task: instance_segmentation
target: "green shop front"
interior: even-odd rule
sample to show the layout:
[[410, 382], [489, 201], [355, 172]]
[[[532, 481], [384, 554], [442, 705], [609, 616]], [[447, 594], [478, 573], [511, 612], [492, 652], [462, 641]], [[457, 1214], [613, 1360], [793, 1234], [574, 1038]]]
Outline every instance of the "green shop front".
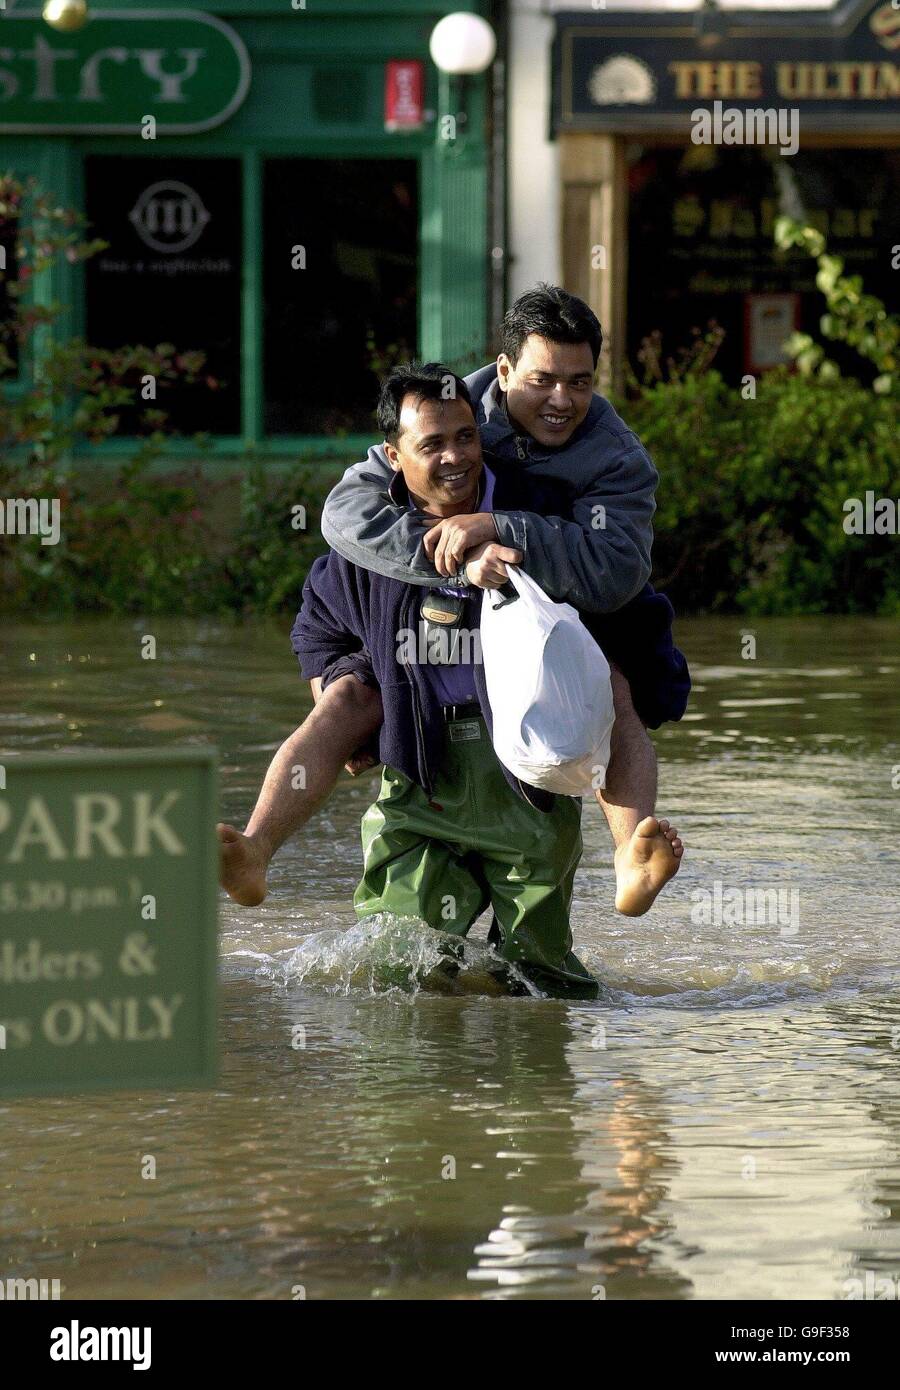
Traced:
[[[488, 165], [485, 78], [470, 78], [463, 89], [438, 72], [428, 55], [434, 23], [456, 6], [435, 0], [221, 0], [212, 13], [161, 3], [149, 9], [123, 1], [90, 11], [83, 27], [67, 33], [50, 27], [36, 10], [0, 10], [0, 168], [34, 179], [63, 205], [80, 210], [107, 247], [82, 265], [57, 264], [34, 294], [67, 306], [57, 329], [100, 347], [165, 343], [206, 354], [205, 378], [171, 403], [172, 453], [191, 452], [195, 432], [206, 433], [214, 457], [253, 452], [291, 457], [351, 451], [370, 441], [377, 373], [395, 360], [416, 354], [467, 368], [481, 360], [488, 344]], [[24, 355], [10, 390], [24, 390], [40, 363]], [[99, 447], [113, 455], [132, 444], [120, 435]]]

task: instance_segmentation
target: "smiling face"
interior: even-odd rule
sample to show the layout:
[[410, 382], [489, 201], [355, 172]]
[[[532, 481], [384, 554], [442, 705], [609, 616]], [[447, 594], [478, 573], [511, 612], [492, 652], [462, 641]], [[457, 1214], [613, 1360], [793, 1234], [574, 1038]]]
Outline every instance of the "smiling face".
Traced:
[[518, 360], [514, 366], [505, 353], [501, 353], [498, 362], [498, 378], [501, 390], [505, 391], [510, 420], [519, 428], [546, 447], [557, 448], [565, 444], [585, 418], [591, 403], [595, 368], [590, 344], [586, 342], [573, 344], [549, 340], [531, 333], [526, 339]]
[[391, 466], [402, 473], [412, 499], [419, 508], [433, 515], [444, 517], [473, 511], [483, 466], [480, 440], [471, 407], [460, 398], [445, 400], [421, 399], [410, 393], [403, 398], [399, 421], [400, 426], [396, 444], [386, 443], [386, 453]]

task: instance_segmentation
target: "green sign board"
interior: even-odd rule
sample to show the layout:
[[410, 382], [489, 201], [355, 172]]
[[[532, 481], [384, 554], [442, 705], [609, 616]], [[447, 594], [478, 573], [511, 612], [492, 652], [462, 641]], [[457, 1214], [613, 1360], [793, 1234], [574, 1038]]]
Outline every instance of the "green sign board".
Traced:
[[92, 11], [82, 30], [61, 33], [49, 28], [38, 12], [0, 9], [0, 132], [124, 133], [144, 136], [203, 132], [223, 124], [242, 104], [250, 84], [250, 62], [244, 43], [231, 27], [215, 17], [191, 10]]
[[9, 757], [0, 768], [0, 1095], [75, 1092], [101, 1087], [132, 1088], [213, 1084], [216, 1073], [217, 915], [217, 753], [211, 748], [182, 748], [158, 751], [80, 752]]

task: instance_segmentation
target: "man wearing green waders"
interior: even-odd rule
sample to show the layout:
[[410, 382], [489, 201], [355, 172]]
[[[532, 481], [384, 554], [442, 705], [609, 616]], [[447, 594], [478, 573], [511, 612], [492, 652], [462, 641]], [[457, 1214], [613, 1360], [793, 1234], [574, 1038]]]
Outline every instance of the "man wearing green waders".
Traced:
[[[384, 719], [379, 736], [379, 756], [385, 765], [379, 795], [363, 820], [364, 875], [353, 900], [360, 919], [383, 911], [417, 918], [436, 929], [462, 938], [486, 907], [492, 906], [499, 931], [498, 955], [545, 994], [594, 999], [600, 987], [573, 952], [569, 916], [574, 876], [581, 854], [580, 801], [527, 787], [501, 766], [491, 744], [491, 713], [480, 656], [480, 588], [499, 588], [507, 582], [505, 565], [520, 562], [520, 551], [489, 541], [470, 553], [465, 577], [472, 586], [429, 590], [370, 572], [332, 552], [313, 564], [291, 639], [305, 677], [329, 683], [357, 666], [364, 652], [382, 694]], [[485, 463], [469, 395], [463, 381], [441, 365], [398, 367], [385, 382], [377, 412], [394, 476], [391, 498], [438, 519], [522, 502], [522, 482], [516, 471], [494, 460]]]

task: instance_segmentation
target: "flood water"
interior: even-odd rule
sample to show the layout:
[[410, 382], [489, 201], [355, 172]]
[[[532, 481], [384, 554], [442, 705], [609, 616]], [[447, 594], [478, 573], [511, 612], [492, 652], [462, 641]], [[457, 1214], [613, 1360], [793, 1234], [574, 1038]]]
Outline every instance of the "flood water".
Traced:
[[[868, 1271], [900, 1281], [900, 656], [897, 623], [864, 619], [702, 620], [678, 625], [697, 683], [687, 719], [658, 733], [661, 811], [677, 823], [688, 846], [682, 871], [647, 917], [627, 920], [614, 913], [610, 839], [598, 807], [584, 803], [585, 852], [573, 915], [576, 951], [609, 988], [596, 1004], [403, 991], [397, 968], [433, 949], [428, 931], [390, 922], [367, 934], [355, 926], [350, 900], [360, 865], [358, 823], [377, 782], [344, 778], [330, 803], [275, 861], [270, 899], [256, 910], [221, 901], [221, 1078], [215, 1090], [0, 1101], [0, 1274], [61, 1279], [63, 1298], [555, 1299], [840, 1298]], [[270, 755], [309, 705], [288, 644], [289, 625], [158, 620], [4, 626], [0, 742], [4, 751], [215, 743], [222, 755], [223, 817], [243, 825]], [[767, 914], [745, 908], [745, 889], [766, 890]], [[140, 636], [157, 636], [157, 661], [140, 660]], [[155, 1155], [157, 1179], [141, 1179], [141, 1157]], [[745, 629], [755, 633], [756, 659], [741, 656]]]

